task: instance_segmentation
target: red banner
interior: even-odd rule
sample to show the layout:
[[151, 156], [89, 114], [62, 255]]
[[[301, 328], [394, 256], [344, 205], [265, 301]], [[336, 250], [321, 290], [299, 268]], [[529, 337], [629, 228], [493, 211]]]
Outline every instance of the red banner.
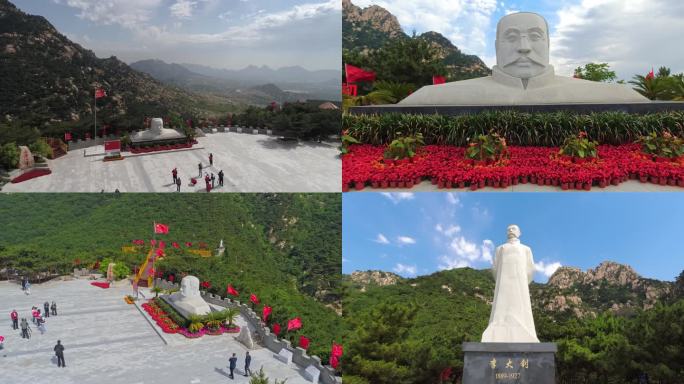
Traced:
[[279, 324], [277, 323], [273, 325], [272, 330], [275, 335], [278, 336], [281, 330], [281, 328]]
[[259, 299], [258, 298], [255, 294], [251, 294], [250, 297], [250, 301], [255, 304], [258, 304], [259, 303]]
[[95, 90], [95, 98], [98, 99], [107, 96], [105, 89], [99, 88]]
[[367, 71], [357, 67], [345, 63], [346, 80], [348, 83], [363, 82], [371, 82], [375, 80], [376, 76], [375, 72]]
[[105, 153], [106, 152], [120, 151], [121, 147], [121, 141], [119, 140], [113, 140], [109, 141], [105, 141], [104, 145], [105, 149]]
[[262, 318], [265, 323], [272, 312], [272, 307], [268, 306], [264, 306], [263, 309], [262, 314]]

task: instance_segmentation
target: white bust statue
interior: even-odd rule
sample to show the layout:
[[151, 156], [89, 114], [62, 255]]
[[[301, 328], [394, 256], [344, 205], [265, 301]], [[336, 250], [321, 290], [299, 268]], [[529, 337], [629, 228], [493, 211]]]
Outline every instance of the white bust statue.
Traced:
[[201, 296], [199, 288], [201, 286], [198, 278], [194, 276], [185, 276], [181, 281], [181, 287], [180, 291], [168, 296], [168, 302], [185, 317], [193, 314], [198, 315], [204, 315], [210, 313], [211, 309]]
[[173, 129], [165, 128], [163, 126], [163, 118], [152, 118], [150, 124], [150, 129], [145, 130], [136, 133], [131, 136], [131, 141], [134, 142], [160, 140], [179, 139], [186, 136]]
[[519, 239], [521, 232], [517, 225], [510, 225], [507, 229], [508, 242], [496, 248], [492, 271], [496, 280], [493, 304], [488, 326], [482, 336], [482, 342], [501, 342], [514, 343], [519, 342], [538, 343], [532, 312], [528, 285], [533, 280], [534, 266], [531, 249], [520, 243]]
[[407, 105], [514, 105], [537, 104], [601, 103], [649, 102], [649, 100], [626, 85], [618, 84], [609, 84], [554, 75], [554, 68], [549, 63], [549, 30], [547, 22], [542, 16], [535, 13], [522, 12], [508, 15], [501, 18], [497, 25], [496, 40], [495, 44], [497, 64], [493, 67], [491, 76], [437, 85], [425, 86], [403, 100], [398, 104]]

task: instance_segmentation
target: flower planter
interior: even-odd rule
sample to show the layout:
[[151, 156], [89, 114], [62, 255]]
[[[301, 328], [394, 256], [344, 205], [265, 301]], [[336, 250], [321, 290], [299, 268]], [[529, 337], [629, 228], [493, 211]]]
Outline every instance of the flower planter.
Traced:
[[465, 188], [465, 183], [464, 181], [460, 181], [458, 185], [459, 188]]
[[599, 181], [599, 187], [601, 188], [605, 188], [607, 184], [605, 180], [604, 181], [603, 179]]
[[389, 187], [392, 188], [396, 188], [396, 181], [390, 181], [389, 183]]
[[684, 187], [684, 179], [679, 179], [677, 183], [679, 187]]
[[373, 181], [371, 184], [372, 188], [377, 188], [375, 189], [379, 188], [380, 184], [376, 181]]
[[568, 190], [569, 188], [569, 187], [568, 183], [562, 183], [561, 185], [561, 189], [564, 190]]
[[388, 181], [384, 180], [380, 183], [382, 189], [384, 189], [388, 188]]
[[484, 188], [485, 186], [485, 182], [484, 180], [480, 180], [478, 184], [479, 189], [480, 188]]
[[405, 184], [404, 181], [398, 181], [397, 184], [397, 188], [404, 188]]
[[478, 184], [476, 183], [471, 183], [470, 186], [470, 190], [474, 191], [478, 189]]
[[641, 183], [645, 183], [648, 182], [648, 176], [644, 176], [646, 175], [642, 176], [639, 176], [639, 180]]
[[364, 187], [364, 183], [362, 182], [357, 182], [359, 181], [355, 182], [355, 189], [358, 190], [362, 190]]
[[676, 184], [677, 184], [675, 180], [671, 178], [668, 178], [667, 181], [667, 185], [672, 186], [676, 186]]
[[589, 191], [591, 188], [591, 183], [584, 183], [584, 190]]
[[438, 183], [438, 178], [434, 177], [432, 179], [431, 177], [431, 182], [434, 186], [435, 185]]
[[668, 180], [664, 177], [659, 177], [659, 180], [658, 181], [659, 185], [666, 185], [667, 181]]
[[412, 188], [414, 184], [413, 180], [410, 180], [405, 182], [405, 187], [408, 188]]
[[518, 177], [513, 177], [511, 181], [512, 185], [518, 185], [519, 179], [518, 181]]
[[442, 179], [439, 180], [437, 185], [439, 189], [441, 189], [445, 188], [445, 184], [444, 180], [440, 180]]
[[416, 185], [421, 183], [422, 179], [420, 177], [416, 177], [414, 183]]

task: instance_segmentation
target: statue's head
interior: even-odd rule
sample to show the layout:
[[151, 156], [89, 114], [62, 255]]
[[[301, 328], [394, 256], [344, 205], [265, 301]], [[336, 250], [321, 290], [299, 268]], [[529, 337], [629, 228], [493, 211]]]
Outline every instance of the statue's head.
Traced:
[[497, 65], [504, 73], [517, 78], [528, 79], [542, 73], [549, 66], [549, 47], [548, 24], [540, 14], [525, 12], [509, 14], [501, 18], [497, 25], [496, 40], [495, 44]]
[[507, 228], [507, 236], [509, 239], [514, 238], [518, 239], [521, 235], [521, 232], [519, 227], [517, 225], [513, 224], [514, 225], [509, 225]]
[[181, 287], [180, 292], [182, 296], [187, 297], [191, 297], [200, 296], [199, 285], [200, 287], [199, 279], [194, 276], [185, 276], [181, 281]]

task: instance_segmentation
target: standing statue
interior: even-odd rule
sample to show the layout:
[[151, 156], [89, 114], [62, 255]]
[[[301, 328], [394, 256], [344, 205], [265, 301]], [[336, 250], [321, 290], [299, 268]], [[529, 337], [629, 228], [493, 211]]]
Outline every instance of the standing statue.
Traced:
[[493, 105], [554, 104], [577, 103], [620, 103], [651, 102], [627, 85], [603, 83], [555, 75], [553, 66], [549, 64], [549, 53], [550, 47], [548, 23], [540, 14], [527, 12], [509, 14], [501, 18], [497, 25], [495, 46], [497, 64], [493, 67], [491, 76], [422, 87], [399, 103], [401, 105]]
[[528, 285], [533, 281], [534, 265], [531, 249], [527, 246], [522, 244], [519, 239], [521, 232], [517, 225], [510, 225], [507, 229], [508, 242], [496, 248], [492, 271], [496, 280], [493, 304], [488, 326], [482, 336], [482, 342], [511, 343], [538, 343], [534, 323]]

